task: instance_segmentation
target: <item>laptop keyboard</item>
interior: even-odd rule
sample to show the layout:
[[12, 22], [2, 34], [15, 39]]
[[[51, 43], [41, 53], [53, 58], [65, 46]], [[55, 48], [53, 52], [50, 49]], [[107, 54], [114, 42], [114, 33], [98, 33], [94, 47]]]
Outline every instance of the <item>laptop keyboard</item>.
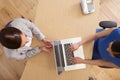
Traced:
[[73, 61], [69, 60], [74, 57], [74, 53], [73, 52], [68, 50], [68, 49], [70, 45], [71, 44], [64, 44], [65, 54], [66, 52], [65, 56], [66, 54], [66, 59], [67, 65], [72, 65], [75, 64], [71, 62]]

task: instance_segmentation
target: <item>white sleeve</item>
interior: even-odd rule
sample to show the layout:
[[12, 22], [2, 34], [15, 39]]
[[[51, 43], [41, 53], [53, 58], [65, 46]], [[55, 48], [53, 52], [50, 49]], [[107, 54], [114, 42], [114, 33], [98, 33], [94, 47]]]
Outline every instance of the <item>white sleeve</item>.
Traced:
[[34, 23], [30, 22], [29, 20], [23, 19], [22, 20], [32, 32], [37, 38], [38, 40], [42, 40], [44, 37], [45, 39], [45, 37], [41, 31], [36, 27]]
[[37, 47], [29, 49], [18, 49], [14, 50], [10, 49], [4, 47], [4, 49], [5, 53], [8, 58], [18, 60], [22, 60], [27, 59], [40, 53], [40, 47]]

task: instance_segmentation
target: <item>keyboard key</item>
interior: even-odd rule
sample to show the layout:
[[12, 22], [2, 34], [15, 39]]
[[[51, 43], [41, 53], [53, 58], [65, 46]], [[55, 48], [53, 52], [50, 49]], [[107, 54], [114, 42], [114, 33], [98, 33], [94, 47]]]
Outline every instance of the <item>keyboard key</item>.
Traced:
[[73, 61], [69, 60], [74, 57], [74, 53], [72, 51], [68, 51], [70, 50], [68, 49], [70, 45], [71, 44], [64, 44], [64, 46], [66, 58], [67, 65], [72, 65], [75, 64], [71, 62]]

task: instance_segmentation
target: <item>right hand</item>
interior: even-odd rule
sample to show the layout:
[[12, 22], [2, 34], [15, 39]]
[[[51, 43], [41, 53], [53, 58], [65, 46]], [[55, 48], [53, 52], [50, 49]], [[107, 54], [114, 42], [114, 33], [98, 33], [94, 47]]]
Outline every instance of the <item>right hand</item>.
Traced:
[[43, 43], [50, 48], [54, 47], [53, 46], [53, 43], [52, 45], [53, 41], [45, 39], [42, 39]]
[[84, 63], [84, 59], [83, 59], [79, 57], [74, 57], [73, 59], [72, 57], [72, 62], [76, 64], [79, 64]]
[[74, 51], [78, 49], [80, 45], [79, 43], [73, 43], [75, 44], [71, 44], [69, 48], [70, 51]]

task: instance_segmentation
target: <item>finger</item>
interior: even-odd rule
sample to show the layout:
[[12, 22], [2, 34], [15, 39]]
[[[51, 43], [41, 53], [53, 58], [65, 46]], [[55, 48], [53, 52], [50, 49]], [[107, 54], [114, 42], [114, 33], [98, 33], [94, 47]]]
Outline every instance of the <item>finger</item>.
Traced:
[[76, 60], [71, 59], [73, 60], [70, 61], [74, 64], [76, 64]]
[[69, 51], [74, 51], [74, 48], [70, 48], [72, 49], [69, 49]]
[[50, 54], [50, 51], [47, 52]]
[[73, 46], [71, 46], [67, 49], [70, 51], [73, 51]]
[[75, 48], [73, 44], [71, 44], [70, 49], [72, 52], [73, 50], [74, 52]]
[[50, 42], [49, 45], [52, 46], [53, 46], [52, 42]]
[[76, 59], [75, 58], [71, 58], [72, 61], [74, 62]]
[[69, 48], [65, 48], [67, 49], [65, 50], [69, 52]]
[[54, 47], [53, 46], [53, 45], [49, 43], [47, 43], [46, 46]]
[[51, 46], [46, 46], [47, 49], [51, 49], [53, 47]]
[[46, 50], [48, 54], [49, 52], [50, 54], [50, 50]]
[[70, 60], [72, 61], [72, 63], [76, 64], [77, 63], [75, 59]]
[[80, 57], [75, 57], [73, 59], [72, 57], [72, 61], [75, 63], [78, 63], [78, 58]]
[[71, 61], [74, 59], [72, 58], [68, 59]]
[[49, 40], [48, 42], [52, 44], [53, 41]]
[[68, 51], [71, 51], [71, 47], [72, 46], [68, 47]]

